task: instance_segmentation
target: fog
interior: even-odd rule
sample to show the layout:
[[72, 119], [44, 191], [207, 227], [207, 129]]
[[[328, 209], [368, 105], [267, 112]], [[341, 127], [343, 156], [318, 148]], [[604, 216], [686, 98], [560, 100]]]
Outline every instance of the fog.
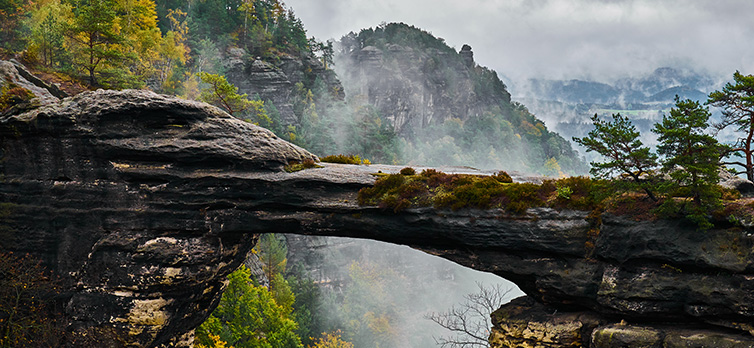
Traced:
[[672, 0], [581, 0], [569, 1], [547, 0], [475, 0], [461, 1], [439, 0], [287, 0], [286, 4], [294, 9], [305, 25], [309, 34], [321, 40], [338, 39], [349, 32], [375, 26], [382, 22], [405, 22], [431, 32], [458, 48], [466, 42], [475, 48], [475, 58], [478, 64], [490, 67], [506, 78], [509, 86], [530, 78], [570, 79], [577, 78], [608, 82], [623, 77], [650, 72], [655, 68], [663, 66], [686, 67], [716, 76], [728, 77], [736, 70], [749, 73], [754, 72], [754, 22], [750, 19], [754, 10], [754, 2], [746, 0], [704, 0], [696, 1]]
[[[332, 329], [342, 329], [357, 347], [395, 347], [428, 348], [437, 347], [436, 339], [449, 336], [449, 332], [427, 318], [430, 314], [444, 312], [464, 301], [464, 295], [479, 292], [478, 283], [489, 289], [498, 286], [508, 291], [499, 305], [523, 294], [513, 283], [497, 276], [463, 267], [450, 261], [408, 247], [375, 241], [349, 238], [286, 235], [289, 248], [289, 267], [303, 266], [311, 278], [321, 289], [321, 304], [316, 311], [323, 313], [326, 321], [321, 327]], [[491, 326], [489, 318], [485, 318], [484, 328], [488, 330]], [[364, 317], [372, 329], [363, 329]], [[384, 327], [374, 331], [377, 322]], [[380, 318], [382, 321], [368, 318]]]

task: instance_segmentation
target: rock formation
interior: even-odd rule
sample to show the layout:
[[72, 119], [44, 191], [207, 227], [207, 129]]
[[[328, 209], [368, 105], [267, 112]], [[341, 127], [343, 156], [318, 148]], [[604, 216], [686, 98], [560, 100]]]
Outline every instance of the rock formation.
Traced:
[[231, 51], [225, 61], [226, 75], [230, 83], [239, 88], [239, 93], [245, 93], [251, 97], [258, 96], [264, 101], [273, 103], [279, 112], [282, 125], [299, 125], [299, 120], [293, 109], [293, 99], [295, 95], [295, 85], [300, 82], [307, 88], [311, 88], [317, 78], [321, 79], [324, 84], [334, 97], [342, 100], [344, 96], [343, 88], [334, 71], [327, 69], [316, 57], [304, 56], [299, 58], [283, 55], [278, 64], [272, 64], [259, 58], [246, 57], [244, 49], [236, 48]]
[[354, 51], [338, 59], [336, 66], [339, 75], [345, 81], [348, 94], [364, 100], [378, 109], [392, 124], [397, 132], [406, 137], [431, 125], [438, 125], [453, 117], [465, 120], [472, 116], [482, 113], [486, 108], [499, 102], [510, 102], [510, 95], [503, 89], [498, 101], [482, 101], [475, 90], [470, 67], [454, 53], [431, 48], [426, 52], [411, 47], [394, 44], [388, 44], [384, 50], [373, 46], [368, 46]]
[[[67, 95], [54, 85], [51, 85], [41, 80], [33, 75], [22, 65], [13, 60], [11, 61], [4, 61], [0, 60], [0, 89], [9, 89], [15, 86], [22, 88], [32, 93], [35, 97], [34, 102], [28, 105], [20, 104], [10, 110], [6, 113], [18, 112], [43, 105], [47, 105], [59, 102], [59, 98], [63, 98]], [[0, 112], [2, 112], [3, 106], [0, 106]]]
[[[479, 270], [492, 272], [516, 283], [530, 298], [557, 315], [553, 320], [581, 321], [580, 341], [589, 336], [595, 343], [634, 330], [651, 333], [658, 343], [670, 335], [730, 338], [750, 345], [754, 340], [754, 236], [750, 228], [723, 224], [703, 233], [685, 221], [636, 221], [620, 216], [589, 216], [588, 212], [532, 208], [523, 215], [512, 215], [502, 210], [439, 210], [432, 208], [409, 209], [398, 214], [356, 204], [357, 190], [375, 182], [372, 173], [397, 171], [400, 167], [326, 164], [322, 167], [287, 174], [283, 169], [286, 164], [316, 157], [274, 136], [271, 132], [234, 118], [206, 104], [166, 97], [144, 91], [92, 91], [22, 114], [0, 118], [0, 199], [11, 216], [3, 223], [13, 238], [3, 238], [0, 250], [32, 253], [59, 277], [63, 293], [60, 299], [72, 346], [83, 346], [86, 340], [95, 340], [102, 347], [190, 346], [193, 329], [204, 320], [217, 303], [227, 274], [241, 264], [259, 233], [282, 233], [367, 238], [412, 246]], [[498, 314], [493, 342], [505, 342], [520, 316]], [[533, 334], [527, 329], [516, 335], [537, 347], [579, 346], [549, 343], [552, 333]], [[614, 326], [624, 319], [630, 326]], [[563, 312], [588, 312], [571, 316]], [[662, 329], [668, 325], [684, 331]]]

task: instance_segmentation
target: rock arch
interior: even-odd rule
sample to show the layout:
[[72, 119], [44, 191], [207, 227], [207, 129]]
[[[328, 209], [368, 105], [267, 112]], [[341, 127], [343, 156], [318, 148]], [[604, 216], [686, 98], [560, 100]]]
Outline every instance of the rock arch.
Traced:
[[668, 322], [711, 330], [719, 326], [754, 334], [754, 255], [751, 229], [716, 229], [702, 233], [680, 221], [639, 222], [616, 216], [602, 216], [599, 235], [594, 235], [587, 212], [532, 208], [523, 216], [513, 216], [499, 210], [475, 210], [441, 211], [430, 208], [411, 209], [397, 214], [355, 204], [357, 190], [374, 182], [373, 171], [398, 171], [398, 167], [325, 164], [323, 168], [287, 173], [282, 168], [290, 162], [316, 158], [311, 154], [274, 136], [271, 132], [236, 119], [205, 104], [171, 98], [144, 91], [100, 91], [84, 93], [24, 114], [0, 118], [0, 200], [12, 213], [3, 224], [14, 232], [14, 238], [1, 241], [0, 249], [33, 253], [60, 276], [65, 292], [65, 314], [70, 330], [103, 340], [103, 346], [182, 346], [189, 345], [192, 329], [202, 322], [219, 299], [224, 277], [241, 263], [259, 233], [273, 232], [366, 238], [408, 245], [473, 268], [494, 273], [515, 282], [531, 299], [554, 310], [584, 312], [599, 317], [603, 325], [625, 320], [641, 323]]

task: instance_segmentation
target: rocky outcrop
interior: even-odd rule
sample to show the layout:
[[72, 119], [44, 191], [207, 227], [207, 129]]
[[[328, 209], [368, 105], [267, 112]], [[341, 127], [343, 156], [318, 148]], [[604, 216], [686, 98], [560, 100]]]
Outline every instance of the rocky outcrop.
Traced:
[[615, 319], [599, 315], [593, 312], [560, 312], [537, 303], [530, 298], [522, 297], [503, 306], [492, 315], [493, 329], [490, 336], [491, 347], [550, 348], [566, 348], [579, 347], [602, 348], [627, 347], [712, 347], [741, 348], [754, 346], [754, 337], [734, 331], [709, 330], [703, 327], [670, 325], [653, 323], [649, 325], [634, 324], [625, 320], [615, 323]]
[[293, 110], [293, 101], [296, 96], [295, 84], [301, 83], [307, 88], [311, 88], [316, 79], [320, 79], [334, 98], [342, 100], [344, 96], [343, 88], [334, 71], [327, 69], [317, 58], [310, 56], [294, 57], [286, 55], [278, 57], [278, 64], [273, 64], [258, 57], [247, 57], [243, 49], [237, 48], [230, 51], [225, 61], [226, 75], [229, 82], [238, 87], [239, 93], [246, 94], [251, 97], [259, 96], [262, 100], [273, 103], [280, 114], [280, 120], [283, 125], [298, 125], [299, 121]]
[[[0, 120], [0, 152], [4, 160], [1, 164], [0, 201], [10, 209], [11, 220], [3, 222], [13, 237], [0, 240], [0, 249], [33, 254], [58, 275], [64, 294], [61, 298], [73, 347], [83, 340], [102, 342], [102, 347], [125, 346], [156, 346], [187, 335], [208, 315], [224, 285], [223, 277], [240, 265], [257, 238], [253, 234], [225, 233], [241, 227], [232, 221], [216, 220], [218, 212], [231, 208], [223, 199], [210, 198], [212, 191], [232, 193], [234, 188], [210, 179], [229, 170], [250, 173], [280, 172], [287, 163], [316, 157], [301, 149], [281, 140], [268, 131], [232, 117], [209, 105], [160, 96], [146, 91], [99, 91], [84, 93], [54, 105], [40, 108], [32, 112]], [[205, 188], [183, 186], [184, 180], [202, 182]], [[185, 198], [177, 187], [192, 190], [195, 199]], [[181, 179], [168, 173], [173, 171], [189, 174]], [[252, 194], [267, 195], [257, 189]]]
[[[635, 221], [621, 216], [589, 216], [588, 212], [535, 208], [516, 216], [501, 210], [439, 210], [432, 208], [409, 209], [400, 213], [356, 205], [356, 191], [374, 182], [373, 172], [396, 172], [400, 167], [326, 164], [322, 167], [291, 173], [282, 170], [286, 164], [316, 157], [274, 136], [271, 132], [232, 117], [209, 105], [171, 98], [144, 91], [99, 91], [86, 93], [23, 114], [0, 118], [0, 202], [10, 211], [2, 229], [11, 231], [11, 238], [2, 239], [0, 249], [34, 254], [59, 277], [63, 291], [60, 299], [72, 346], [82, 345], [74, 338], [96, 339], [103, 346], [190, 346], [192, 331], [216, 305], [227, 274], [242, 263], [259, 233], [284, 233], [365, 238], [412, 246], [478, 270], [495, 273], [516, 283], [528, 296], [553, 312], [591, 312], [602, 328], [625, 320], [637, 327], [669, 325], [708, 337], [729, 332], [754, 333], [754, 236], [750, 228], [722, 224], [704, 233], [686, 221]], [[564, 329], [546, 339], [576, 339]], [[591, 328], [582, 315], [562, 319]], [[579, 336], [602, 338], [594, 329]], [[497, 327], [514, 327], [499, 321]]]
[[[475, 90], [471, 72], [473, 68], [473, 57], [470, 67], [468, 59], [474, 56], [470, 49], [464, 52], [466, 61], [455, 53], [432, 48], [424, 51], [396, 44], [388, 44], [384, 49], [368, 46], [340, 56], [336, 63], [336, 70], [346, 84], [348, 94], [373, 106], [390, 121], [396, 131], [401, 135], [408, 136], [431, 125], [438, 125], [451, 118], [458, 118], [464, 120], [481, 113], [496, 102], [483, 102]], [[498, 96], [502, 100], [510, 101], [510, 94]]]
[[[27, 105], [19, 105], [11, 111], [6, 112], [9, 114], [15, 112], [27, 110], [38, 106], [47, 105], [59, 102], [60, 98], [65, 97], [65, 93], [59, 90], [56, 86], [48, 84], [34, 76], [19, 63], [12, 61], [6, 61], [0, 60], [0, 90], [15, 87], [20, 87], [32, 93], [36, 97]], [[0, 112], [5, 107], [0, 104]]]

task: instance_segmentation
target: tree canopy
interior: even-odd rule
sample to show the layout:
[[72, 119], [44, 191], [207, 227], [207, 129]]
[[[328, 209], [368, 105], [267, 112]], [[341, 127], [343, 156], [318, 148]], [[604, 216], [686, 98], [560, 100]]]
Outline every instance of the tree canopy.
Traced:
[[742, 173], [746, 173], [748, 180], [754, 181], [754, 148], [752, 148], [754, 140], [754, 75], [744, 75], [737, 71], [733, 74], [734, 82], [726, 84], [722, 90], [712, 92], [709, 96], [707, 103], [722, 108], [723, 117], [720, 123], [716, 124], [716, 128], [721, 129], [729, 127], [733, 127], [743, 135], [737, 139], [733, 148], [729, 149], [728, 153], [739, 153], [743, 154], [744, 162], [734, 161], [724, 163], [743, 167]]
[[[693, 205], [686, 216], [699, 223], [702, 228], [712, 227], [707, 218], [708, 213], [720, 206], [720, 191], [715, 188], [719, 180], [720, 156], [721, 147], [713, 136], [704, 133], [709, 126], [708, 121], [711, 113], [694, 100], [681, 100], [676, 97], [676, 106], [670, 110], [670, 114], [663, 117], [662, 122], [656, 124], [652, 131], [659, 135], [658, 153], [664, 156], [662, 160], [662, 170], [673, 180], [665, 181], [663, 191], [667, 192], [670, 197], [677, 196], [692, 197]], [[675, 205], [674, 199], [667, 199], [666, 204]]]
[[572, 138], [575, 142], [585, 147], [588, 152], [593, 151], [603, 156], [606, 160], [602, 162], [591, 162], [590, 173], [596, 177], [609, 178], [617, 173], [627, 175], [646, 192], [651, 199], [656, 201], [657, 199], [649, 186], [647, 176], [657, 164], [657, 156], [650, 152], [650, 148], [642, 145], [639, 133], [628, 118], [619, 114], [612, 114], [612, 121], [601, 120], [597, 114], [590, 117], [595, 128], [582, 138]]
[[303, 348], [300, 337], [296, 334], [297, 324], [290, 316], [290, 312], [276, 301], [272, 292], [262, 286], [252, 284], [250, 270], [244, 266], [228, 276], [229, 284], [222, 296], [220, 303], [207, 320], [197, 329], [197, 340], [199, 344], [209, 347], [219, 346], [220, 341], [224, 344], [237, 348]]

